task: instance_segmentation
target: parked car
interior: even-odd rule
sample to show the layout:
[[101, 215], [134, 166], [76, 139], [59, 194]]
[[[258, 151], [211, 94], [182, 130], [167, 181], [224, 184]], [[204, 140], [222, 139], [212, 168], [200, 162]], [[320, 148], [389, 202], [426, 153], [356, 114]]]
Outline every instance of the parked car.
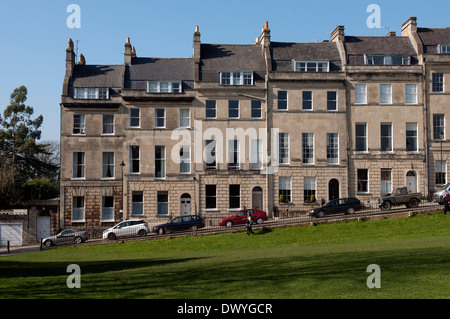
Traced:
[[450, 183], [444, 185], [441, 189], [433, 194], [433, 201], [440, 204], [440, 205], [444, 205], [444, 200], [443, 200], [445, 195], [444, 191], [447, 190], [449, 193], [450, 191]]
[[234, 215], [229, 217], [223, 218], [223, 219], [219, 221], [219, 225], [222, 226], [231, 227], [234, 225], [245, 224], [248, 216], [248, 212], [251, 212], [251, 215], [253, 219], [257, 224], [261, 224], [268, 219], [267, 216], [266, 212], [256, 209], [245, 209], [238, 212]]
[[421, 201], [422, 197], [422, 193], [409, 193], [406, 186], [405, 187], [397, 188], [395, 192], [386, 196], [379, 198], [379, 207], [383, 210], [389, 210], [393, 206], [406, 205], [406, 207], [411, 208], [418, 207]]
[[189, 215], [187, 216], [180, 216], [173, 219], [167, 223], [159, 225], [153, 227], [153, 232], [161, 235], [165, 233], [169, 233], [177, 231], [185, 231], [189, 230], [194, 231], [200, 228], [205, 227], [205, 223], [203, 217], [196, 215]]
[[48, 238], [43, 239], [43, 243], [45, 247], [50, 247], [54, 245], [65, 244], [70, 244], [72, 243], [79, 244], [89, 239], [89, 237], [86, 231], [80, 231], [73, 229], [67, 229], [62, 231], [58, 234], [53, 236], [46, 237]]
[[360, 201], [356, 198], [344, 198], [332, 200], [322, 206], [309, 211], [309, 216], [319, 217], [323, 217], [329, 214], [352, 214], [359, 210], [363, 209], [363, 206]]
[[115, 240], [117, 237], [132, 236], [146, 236], [149, 231], [148, 223], [141, 219], [136, 219], [132, 220], [126, 220], [119, 223], [113, 227], [108, 229], [103, 232], [103, 239]]

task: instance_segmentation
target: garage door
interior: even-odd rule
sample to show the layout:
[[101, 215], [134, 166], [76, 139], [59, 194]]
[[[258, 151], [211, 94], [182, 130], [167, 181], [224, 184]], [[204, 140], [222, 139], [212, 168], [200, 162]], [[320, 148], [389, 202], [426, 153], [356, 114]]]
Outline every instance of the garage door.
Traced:
[[6, 246], [8, 241], [10, 241], [10, 246], [21, 246], [22, 244], [22, 239], [23, 223], [1, 223], [0, 226], [0, 246]]

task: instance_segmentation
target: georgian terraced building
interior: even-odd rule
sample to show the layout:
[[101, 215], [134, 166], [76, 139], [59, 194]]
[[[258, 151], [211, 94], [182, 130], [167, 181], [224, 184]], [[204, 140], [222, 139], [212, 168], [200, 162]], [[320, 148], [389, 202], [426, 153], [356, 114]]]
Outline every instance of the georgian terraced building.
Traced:
[[126, 41], [123, 65], [89, 65], [81, 54], [76, 65], [73, 43], [70, 39], [66, 54], [66, 70], [61, 105], [61, 228], [72, 226], [90, 229], [102, 229], [127, 218], [143, 218], [153, 224], [167, 221], [170, 217], [187, 214], [202, 214], [210, 224], [243, 208], [260, 208], [273, 217], [281, 210], [306, 211], [330, 199], [353, 196], [367, 203], [401, 186], [428, 195], [447, 182], [447, 157], [450, 152], [446, 131], [450, 87], [446, 80], [450, 73], [450, 29], [418, 28], [416, 18], [410, 18], [403, 26], [401, 36], [391, 32], [385, 37], [348, 36], [341, 25], [332, 32], [330, 40], [318, 43], [273, 42], [267, 21], [253, 45], [202, 44], [198, 26], [193, 35], [193, 56], [188, 58], [162, 58], [138, 57], [130, 39]]

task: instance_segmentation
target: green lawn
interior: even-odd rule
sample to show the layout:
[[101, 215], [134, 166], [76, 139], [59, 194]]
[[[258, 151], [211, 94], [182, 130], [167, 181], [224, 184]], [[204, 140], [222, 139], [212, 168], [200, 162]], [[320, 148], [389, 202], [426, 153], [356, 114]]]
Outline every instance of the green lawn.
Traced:
[[[54, 248], [40, 252], [0, 257], [0, 298], [148, 298], [193, 299], [202, 298], [239, 299], [342, 298], [450, 298], [450, 216], [437, 213], [392, 220], [344, 222], [340, 223], [275, 229], [261, 231], [257, 229], [252, 237], [240, 232], [215, 235], [119, 243], [104, 245]], [[69, 289], [65, 283], [69, 275], [66, 271], [68, 264], [78, 264], [81, 268], [81, 289]], [[381, 267], [381, 288], [369, 289], [365, 283], [369, 275], [366, 270], [372, 263]]]

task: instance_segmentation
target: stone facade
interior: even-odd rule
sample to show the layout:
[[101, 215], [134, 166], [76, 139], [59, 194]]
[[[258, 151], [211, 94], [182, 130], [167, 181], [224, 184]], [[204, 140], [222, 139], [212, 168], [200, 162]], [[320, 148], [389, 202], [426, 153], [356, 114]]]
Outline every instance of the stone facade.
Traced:
[[213, 226], [218, 220], [243, 208], [258, 207], [272, 216], [283, 210], [304, 212], [333, 198], [355, 196], [365, 202], [372, 202], [383, 193], [405, 186], [426, 196], [446, 181], [448, 144], [444, 129], [449, 118], [445, 107], [450, 89], [445, 79], [450, 72], [450, 57], [447, 53], [449, 29], [418, 29], [416, 18], [411, 18], [404, 24], [401, 37], [390, 32], [386, 37], [347, 36], [342, 25], [332, 32], [330, 41], [319, 43], [289, 43], [272, 41], [268, 22], [252, 45], [203, 44], [197, 27], [193, 37], [193, 57], [181, 59], [139, 58], [129, 39], [125, 43], [124, 63], [117, 65], [87, 65], [84, 56], [76, 65], [72, 40], [66, 51], [66, 68], [61, 107], [61, 228], [73, 227], [101, 230], [124, 219], [143, 218], [151, 224], [161, 223], [181, 214], [200, 214]]

